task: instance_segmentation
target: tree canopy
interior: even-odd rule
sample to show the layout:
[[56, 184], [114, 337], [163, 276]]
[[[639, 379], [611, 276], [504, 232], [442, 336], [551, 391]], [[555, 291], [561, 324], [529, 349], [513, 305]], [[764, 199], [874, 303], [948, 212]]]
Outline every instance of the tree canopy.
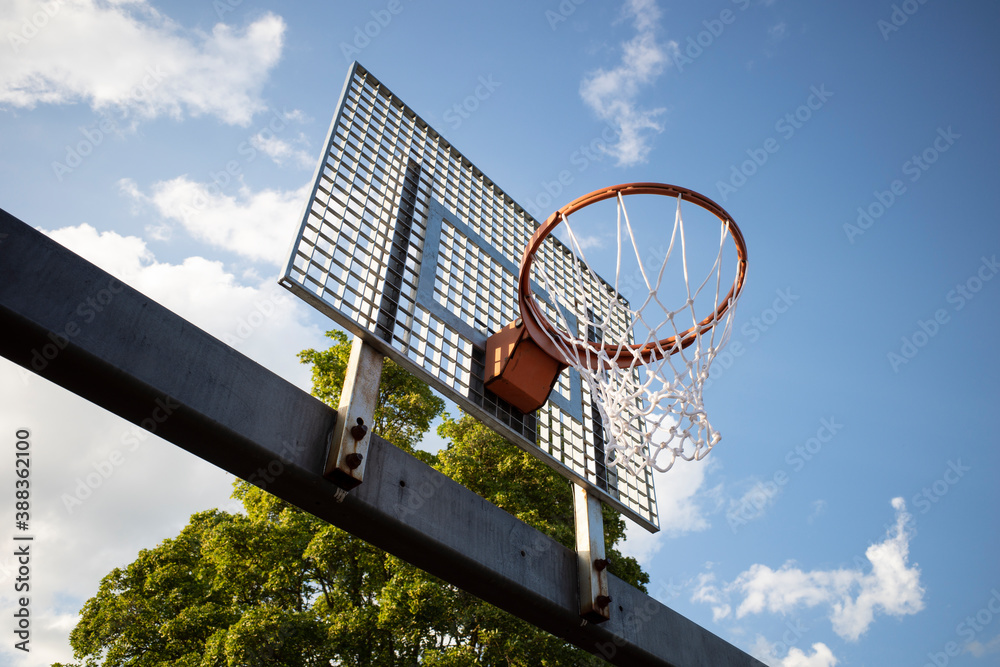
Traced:
[[[244, 514], [211, 510], [195, 514], [177, 536], [141, 552], [134, 562], [105, 576], [96, 595], [85, 603], [69, 641], [80, 666], [180, 667], [221, 667], [337, 665], [347, 667], [467, 667], [472, 665], [515, 667], [600, 665], [604, 662], [382, 551], [244, 481], [235, 482], [233, 496], [243, 503]], [[468, 415], [445, 416], [438, 432], [451, 443], [436, 455], [423, 453], [424, 459], [460, 483], [567, 546], [574, 544], [572, 498], [569, 484], [534, 457], [513, 446]], [[374, 431], [410, 452], [445, 407], [424, 383], [386, 359]], [[350, 349], [348, 337], [337, 331], [327, 333], [334, 343], [327, 351], [305, 350], [298, 357], [313, 366], [314, 395], [336, 407]], [[623, 558], [615, 547], [624, 536], [624, 522], [616, 513], [605, 510], [606, 541], [616, 575], [642, 588], [649, 578], [632, 558]]]

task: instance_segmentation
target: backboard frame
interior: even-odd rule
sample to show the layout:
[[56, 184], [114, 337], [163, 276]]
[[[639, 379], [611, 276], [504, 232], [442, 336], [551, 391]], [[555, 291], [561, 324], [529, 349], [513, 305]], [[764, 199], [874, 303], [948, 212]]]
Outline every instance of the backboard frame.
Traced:
[[[651, 471], [634, 474], [605, 468], [598, 433], [602, 430], [584, 384], [574, 370], [559, 380], [547, 406], [526, 416], [494, 396], [481, 385], [484, 375], [486, 338], [516, 316], [516, 285], [521, 252], [539, 223], [359, 63], [350, 67], [314, 176], [312, 188], [280, 284], [416, 376], [507, 439], [649, 531], [660, 530]], [[468, 285], [457, 286], [451, 273], [451, 285], [442, 284], [442, 266], [450, 266], [471, 249], [479, 253], [476, 264], [503, 282], [486, 299], [497, 300], [495, 317], [448, 309], [468, 300]], [[496, 217], [463, 218], [459, 211], [479, 211], [483, 197], [469, 196], [466, 182], [472, 179]], [[553, 237], [547, 257], [570, 262], [570, 251]], [[444, 293], [467, 292], [451, 302]], [[551, 305], [540, 286], [535, 295]], [[400, 318], [406, 318], [405, 332], [400, 333]], [[440, 339], [435, 350], [431, 338]]]

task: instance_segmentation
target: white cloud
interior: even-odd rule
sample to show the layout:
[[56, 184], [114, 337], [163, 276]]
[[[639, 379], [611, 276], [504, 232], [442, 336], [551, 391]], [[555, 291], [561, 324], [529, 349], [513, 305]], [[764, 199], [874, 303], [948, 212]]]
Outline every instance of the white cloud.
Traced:
[[880, 610], [890, 616], [902, 616], [916, 613], [924, 608], [923, 596], [924, 590], [920, 584], [920, 571], [917, 566], [908, 566], [910, 532], [907, 527], [911, 517], [907, 512], [902, 498], [895, 498], [892, 503], [897, 512], [896, 524], [885, 541], [870, 546], [866, 551], [866, 556], [872, 565], [872, 571], [860, 578], [860, 594], [853, 600], [848, 597], [834, 603], [832, 621], [835, 632], [842, 637], [856, 641], [867, 629], [874, 619], [875, 612]]
[[838, 663], [837, 659], [826, 645], [820, 642], [812, 644], [813, 655], [807, 655], [801, 650], [794, 647], [790, 649], [788, 654], [780, 663], [780, 667], [832, 667]]
[[776, 571], [765, 565], [756, 564], [742, 574], [733, 582], [732, 587], [745, 595], [744, 599], [737, 609], [736, 614], [740, 619], [748, 614], [769, 611], [773, 613], [786, 613], [800, 606], [811, 607], [836, 599], [842, 599], [849, 595], [850, 589], [859, 581], [861, 574], [858, 570], [806, 571], [794, 567], [789, 561]]
[[[265, 130], [254, 135], [250, 140], [251, 146], [262, 152], [280, 166], [290, 165], [299, 168], [310, 168], [316, 165], [317, 158], [307, 151], [277, 137], [272, 133]], [[301, 133], [295, 143], [299, 145], [307, 144], [305, 135]]]
[[96, 111], [116, 110], [133, 118], [174, 117], [212, 115], [229, 124], [248, 126], [254, 114], [267, 108], [260, 95], [265, 80], [281, 56], [286, 25], [281, 17], [267, 12], [241, 30], [219, 23], [208, 33], [198, 30], [186, 30], [143, 0], [114, 1], [110, 0], [7, 0], [0, 11], [0, 35], [5, 35], [10, 49], [0, 70], [0, 105], [28, 109], [40, 104], [88, 104]]
[[[11, 433], [25, 427], [32, 430], [32, 530], [36, 550], [32, 562], [32, 665], [72, 660], [67, 637], [85, 600], [96, 592], [100, 579], [116, 566], [128, 565], [142, 548], [151, 548], [164, 538], [175, 536], [193, 512], [221, 506], [234, 507], [229, 498], [233, 476], [7, 361], [0, 358], [0, 432]], [[218, 262], [192, 256], [179, 265], [159, 262], [141, 239], [80, 225], [47, 232], [51, 237], [213, 335], [230, 341], [243, 353], [304, 390], [310, 386], [309, 370], [294, 357], [300, 349], [326, 346], [320, 329], [306, 322], [309, 308], [288, 295], [271, 280], [243, 285]], [[13, 609], [12, 587], [6, 584], [12, 569], [11, 554], [0, 554], [0, 608]], [[9, 641], [0, 646], [0, 664], [28, 664]], [[13, 488], [13, 470], [0, 465], [0, 487]], [[0, 508], [0, 519], [13, 524], [12, 506]], [[81, 504], [67, 503], [66, 496], [82, 498]]]
[[627, 522], [626, 539], [621, 548], [623, 555], [635, 557], [640, 563], [648, 566], [656, 553], [660, 550], [667, 539], [693, 532], [705, 531], [710, 525], [706, 517], [705, 503], [711, 501], [714, 490], [703, 490], [706, 474], [712, 464], [710, 460], [690, 462], [679, 460], [668, 473], [653, 473], [654, 486], [661, 531], [653, 534], [631, 522]]
[[[324, 345], [320, 331], [314, 326], [303, 324], [309, 309], [276, 284], [276, 279], [269, 279], [254, 285], [241, 284], [234, 275], [226, 271], [222, 263], [200, 257], [189, 257], [180, 264], [159, 263], [143, 240], [133, 236], [122, 236], [114, 232], [98, 232], [88, 224], [48, 232], [49, 236], [196, 325], [304, 388], [309, 387], [309, 373], [295, 360], [295, 353], [310, 346]], [[280, 357], [273, 356], [277, 350], [282, 351]]]
[[670, 55], [678, 49], [676, 42], [658, 43], [656, 33], [660, 12], [655, 0], [626, 0], [625, 17], [632, 19], [637, 35], [622, 45], [621, 64], [611, 69], [600, 69], [589, 74], [581, 83], [580, 92], [582, 99], [600, 118], [616, 125], [620, 133], [617, 143], [608, 147], [608, 152], [616, 158], [618, 166], [628, 166], [645, 162], [651, 147], [649, 143], [651, 136], [662, 131], [662, 124], [656, 119], [664, 113], [664, 108], [645, 109], [638, 104], [640, 89], [653, 83], [670, 62]]
[[776, 570], [762, 564], [754, 564], [728, 585], [715, 585], [714, 576], [701, 577], [692, 599], [712, 605], [716, 619], [727, 617], [731, 609], [729, 600], [732, 595], [743, 596], [734, 614], [738, 618], [765, 612], [786, 614], [798, 608], [829, 605], [832, 627], [840, 637], [853, 641], [859, 639], [873, 623], [876, 612], [898, 617], [918, 613], [924, 606], [919, 567], [908, 563], [911, 515], [907, 513], [904, 500], [896, 497], [891, 503], [896, 512], [896, 522], [883, 541], [869, 546], [865, 553], [871, 568], [866, 574], [860, 568], [804, 571], [789, 561]]
[[124, 179], [119, 183], [121, 191], [136, 202], [152, 205], [163, 218], [180, 223], [194, 238], [217, 248], [227, 250], [254, 261], [261, 261], [281, 267], [287, 259], [287, 252], [311, 189], [311, 183], [292, 191], [264, 190], [255, 193], [241, 183], [236, 195], [226, 195], [217, 183], [206, 184], [193, 181], [184, 175], [170, 180], [154, 183], [149, 195], [144, 194], [132, 180]]
[[[759, 634], [751, 648], [752, 654], [764, 663], [778, 667], [833, 667], [839, 662], [826, 644], [819, 642], [813, 644], [811, 655], [796, 647], [789, 647], [783, 643], [772, 644]], [[788, 653], [783, 657], [778, 653], [788, 647]]]

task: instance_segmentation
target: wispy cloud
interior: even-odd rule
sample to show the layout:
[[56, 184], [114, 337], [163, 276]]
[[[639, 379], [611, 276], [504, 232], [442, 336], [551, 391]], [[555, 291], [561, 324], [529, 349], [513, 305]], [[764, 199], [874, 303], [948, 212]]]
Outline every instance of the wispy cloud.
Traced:
[[286, 25], [281, 17], [267, 12], [242, 29], [219, 23], [209, 32], [185, 29], [143, 0], [116, 2], [110, 0], [46, 2], [35, 0], [9, 0], [0, 11], [0, 34], [6, 35], [10, 48], [0, 72], [0, 107], [32, 108], [39, 104], [88, 104], [96, 111], [115, 110], [135, 120], [166, 115], [178, 119], [186, 116], [213, 115], [228, 124], [247, 126], [254, 114], [267, 108], [260, 94], [268, 75], [281, 56]]
[[731, 615], [732, 608], [729, 602], [729, 595], [725, 586], [717, 586], [715, 573], [706, 572], [698, 575], [691, 601], [711, 605], [713, 614], [713, 620], [717, 622]]
[[[774, 503], [781, 490], [774, 482], [765, 482], [755, 479], [753, 483], [739, 499], [730, 499], [727, 513], [728, 517], [738, 517], [739, 525], [746, 522], [762, 518]], [[738, 524], [731, 518], [731, 522], [734, 527]]]
[[873, 622], [876, 612], [897, 616], [913, 614], [924, 608], [919, 567], [908, 563], [911, 519], [902, 498], [894, 498], [891, 503], [896, 512], [896, 522], [883, 541], [869, 546], [865, 553], [871, 569], [803, 570], [788, 562], [776, 570], [762, 564], [754, 564], [729, 584], [719, 586], [711, 572], [699, 578], [692, 600], [711, 604], [716, 620], [730, 616], [732, 596], [742, 597], [734, 613], [737, 618], [765, 612], [785, 614], [801, 607], [829, 606], [832, 628], [842, 638], [854, 641], [864, 634]]
[[251, 146], [265, 154], [273, 161], [280, 166], [291, 166], [299, 168], [313, 168], [317, 158], [309, 152], [298, 146], [307, 145], [307, 139], [302, 132], [293, 143], [280, 139], [267, 129], [254, 135], [250, 140]]
[[825, 500], [819, 499], [812, 502], [810, 506], [812, 508], [810, 513], [807, 518], [807, 523], [811, 524], [820, 516], [825, 512], [827, 504]]
[[998, 634], [984, 644], [984, 643], [977, 641], [970, 642], [967, 646], [968, 651], [974, 656], [978, 658], [991, 654], [1000, 653], [1000, 634]]
[[654, 82], [662, 73], [671, 60], [671, 54], [678, 49], [676, 42], [659, 43], [656, 34], [661, 11], [654, 0], [626, 0], [625, 17], [631, 20], [636, 31], [635, 37], [623, 44], [620, 64], [612, 69], [600, 69], [587, 75], [581, 84], [580, 93], [583, 100], [601, 119], [613, 123], [620, 131], [617, 143], [609, 146], [607, 151], [616, 158], [618, 166], [628, 166], [646, 161], [651, 147], [650, 138], [664, 129], [658, 118], [665, 112], [664, 108], [644, 108], [639, 103], [640, 89]]

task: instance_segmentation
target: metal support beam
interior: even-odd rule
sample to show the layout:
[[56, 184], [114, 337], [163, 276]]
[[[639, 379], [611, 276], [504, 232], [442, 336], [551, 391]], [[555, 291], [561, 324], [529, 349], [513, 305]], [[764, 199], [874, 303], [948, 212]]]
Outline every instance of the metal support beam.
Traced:
[[609, 595], [607, 568], [609, 564], [605, 553], [605, 541], [602, 512], [600, 500], [581, 485], [574, 484], [574, 510], [579, 583], [580, 589], [580, 612], [582, 617], [591, 623], [603, 623], [609, 619], [612, 599]]
[[[0, 354], [100, 406], [322, 518], [416, 566], [617, 665], [669, 667], [765, 667], [760, 662], [609, 573], [607, 577], [613, 617], [603, 624], [581, 624], [576, 554], [380, 438], [370, 437], [365, 483], [347, 494], [324, 477], [329, 439], [336, 421], [336, 411], [1, 210], [0, 215]], [[79, 307], [92, 299], [102, 306], [83, 319]], [[156, 410], [166, 419], [149, 419]]]
[[377, 402], [384, 357], [374, 348], [366, 344], [362, 338], [354, 336], [338, 412], [338, 420], [331, 439], [325, 472], [325, 476], [348, 491], [363, 482], [374, 411]]

